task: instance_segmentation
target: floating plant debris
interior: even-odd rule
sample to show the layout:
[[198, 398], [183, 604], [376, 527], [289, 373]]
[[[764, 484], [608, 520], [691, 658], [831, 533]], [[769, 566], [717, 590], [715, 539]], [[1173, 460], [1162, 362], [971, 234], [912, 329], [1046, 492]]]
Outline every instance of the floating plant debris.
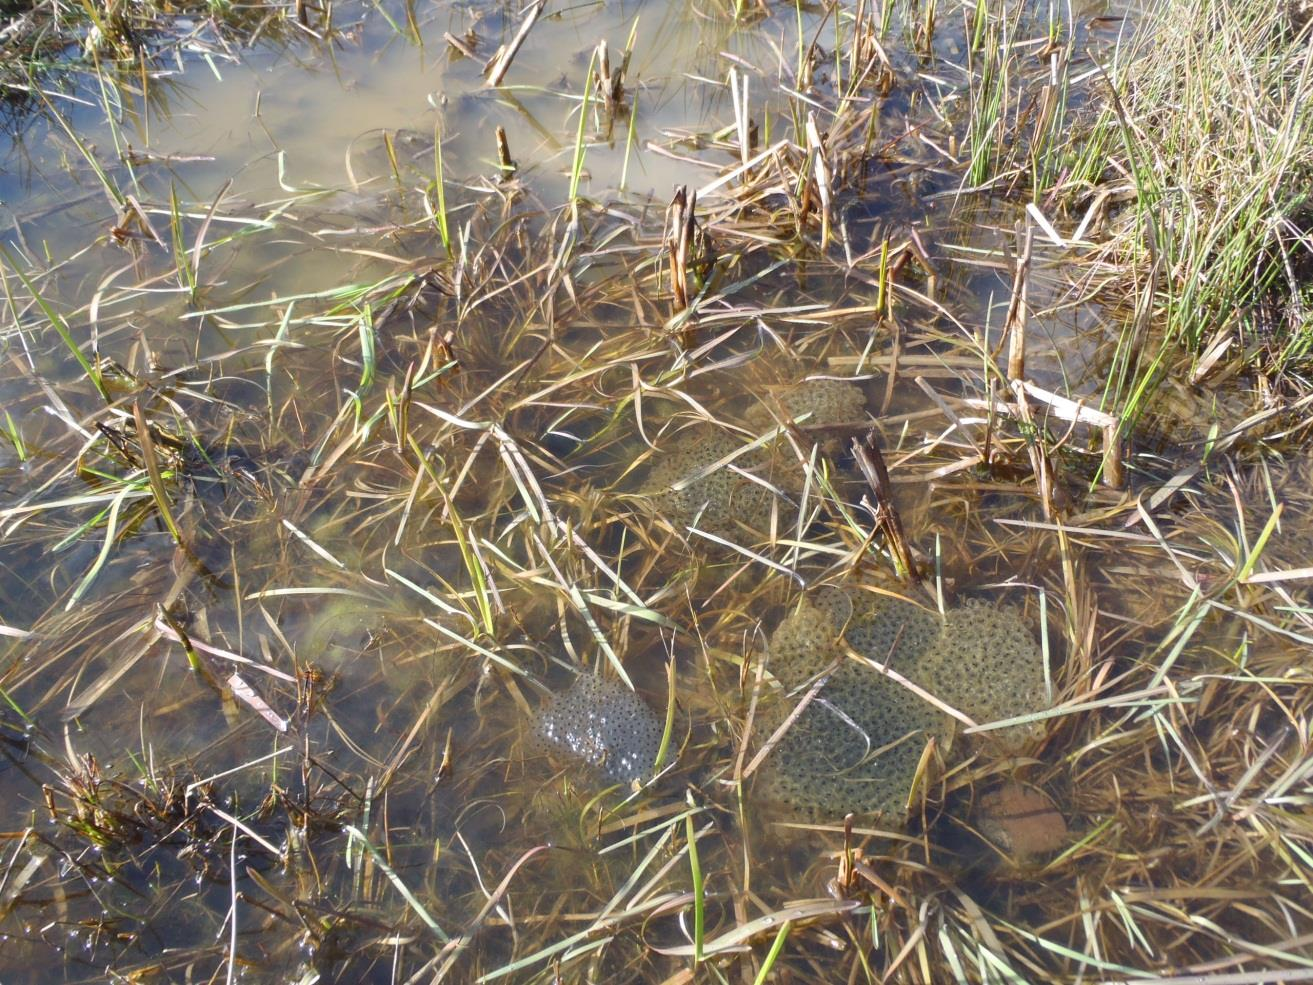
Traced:
[[571, 687], [548, 701], [534, 725], [533, 736], [551, 750], [567, 755], [597, 769], [609, 781], [624, 783], [639, 781], [651, 774], [663, 733], [663, 723], [641, 698], [622, 683], [585, 673], [580, 675]]

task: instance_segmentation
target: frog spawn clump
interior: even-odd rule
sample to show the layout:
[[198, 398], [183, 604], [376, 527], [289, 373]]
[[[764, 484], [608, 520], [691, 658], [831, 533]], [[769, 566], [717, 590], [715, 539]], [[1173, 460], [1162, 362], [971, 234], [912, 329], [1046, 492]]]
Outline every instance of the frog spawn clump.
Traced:
[[[736, 537], [744, 528], [757, 535], [770, 529], [773, 512], [778, 514], [782, 523], [791, 521], [789, 497], [802, 491], [801, 470], [787, 447], [777, 440], [754, 448], [707, 423], [678, 434], [675, 447], [661, 454], [636, 492], [639, 500], [649, 512], [664, 518], [679, 530], [692, 526], [719, 537]], [[829, 426], [862, 421], [865, 416], [865, 396], [857, 385], [835, 380], [815, 380], [774, 392], [775, 415], [782, 409], [789, 420], [811, 425]], [[763, 406], [746, 415], [749, 423], [762, 427], [774, 424], [775, 416]]]
[[772, 456], [759, 448], [741, 452], [741, 444], [728, 434], [703, 426], [673, 450], [665, 453], [651, 469], [637, 494], [649, 511], [666, 519], [680, 530], [691, 525], [720, 537], [733, 536], [741, 523], [754, 530], [768, 528], [777, 488], [768, 479]]
[[[844, 638], [857, 653], [882, 665], [887, 665], [905, 673], [916, 667], [923, 656], [940, 639], [944, 626], [938, 614], [899, 598], [860, 591], [851, 595], [853, 614], [845, 629]], [[821, 591], [850, 595], [842, 589], [829, 588]]]
[[[953, 721], [934, 706], [881, 672], [874, 664], [891, 668], [945, 703], [982, 723], [1028, 714], [1045, 706], [1043, 657], [1016, 610], [973, 601], [949, 610], [944, 617], [901, 599], [828, 587], [811, 595], [779, 627], [769, 643], [770, 668], [791, 696], [765, 708], [760, 741], [774, 734], [815, 682], [830, 674], [767, 757], [758, 789], [766, 800], [782, 804], [805, 818], [837, 817], [851, 811], [899, 816], [904, 815], [927, 738], [949, 739]], [[1040, 733], [1034, 724], [988, 732], [1001, 747], [1012, 749]]]
[[610, 782], [628, 784], [645, 779], [651, 774], [664, 731], [662, 722], [640, 697], [622, 683], [585, 673], [580, 675], [571, 687], [548, 700], [539, 713], [533, 727], [532, 739], [548, 751], [585, 764]]
[[[913, 667], [908, 676], [949, 705], [960, 710], [980, 724], [1018, 717], [1044, 709], [1048, 704], [1043, 654], [1017, 611], [1009, 606], [997, 606], [973, 599], [946, 612], [942, 634]], [[1012, 751], [1043, 734], [1042, 723], [1032, 722], [982, 733], [1005, 751]]]
[[805, 602], [777, 630], [770, 642], [770, 669], [795, 697], [766, 708], [760, 724], [762, 736], [773, 736], [795, 710], [795, 703], [829, 674], [803, 710], [786, 728], [767, 760], [758, 790], [767, 800], [784, 805], [797, 815], [814, 818], [841, 816], [849, 811], [898, 815], [904, 814], [911, 787], [927, 738], [944, 733], [943, 716], [926, 702], [908, 699], [908, 691], [875, 669], [846, 657], [840, 642], [845, 624], [851, 625], [858, 614], [844, 592], [830, 589]]
[[749, 411], [746, 416], [750, 422], [762, 424], [772, 422], [782, 409], [786, 420], [806, 426], [833, 426], [858, 423], [866, 420], [866, 397], [860, 386], [841, 380], [806, 380], [794, 386], [770, 389], [766, 403]]

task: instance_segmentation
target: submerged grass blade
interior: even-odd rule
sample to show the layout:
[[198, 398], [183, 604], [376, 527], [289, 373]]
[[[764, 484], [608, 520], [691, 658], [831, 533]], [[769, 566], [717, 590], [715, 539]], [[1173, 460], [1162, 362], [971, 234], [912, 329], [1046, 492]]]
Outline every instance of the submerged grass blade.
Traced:
[[27, 276], [7, 248], [0, 244], [0, 254], [10, 268], [20, 279], [40, 308], [48, 321], [58, 334], [66, 349], [78, 363], [101, 396], [109, 403], [111, 398], [101, 373], [83, 353], [73, 338], [72, 333], [66, 321], [46, 300]]
[[161, 518], [174, 541], [180, 547], [185, 547], [181, 533], [175, 520], [169, 498], [155, 452], [154, 442], [139, 401], [133, 401], [133, 415], [143, 462], [147, 472], [148, 484]]
[[346, 825], [345, 829], [353, 842], [361, 845], [373, 861], [401, 895], [411, 909], [421, 920], [441, 943], [448, 944], [450, 938], [377, 849], [372, 844], [363, 832], [352, 825]]
[[[692, 813], [685, 818], [686, 841], [692, 881], [694, 920], [692, 955], [695, 969], [703, 961], [705, 938], [705, 904], [703, 876], [698, 854], [697, 842], [698, 836], [694, 823], [694, 818]], [[693, 806], [690, 794], [689, 805]]]
[[765, 985], [777, 959], [782, 952], [792, 927], [792, 921], [786, 919], [781, 926], [768, 952], [754, 981], [753, 985]]

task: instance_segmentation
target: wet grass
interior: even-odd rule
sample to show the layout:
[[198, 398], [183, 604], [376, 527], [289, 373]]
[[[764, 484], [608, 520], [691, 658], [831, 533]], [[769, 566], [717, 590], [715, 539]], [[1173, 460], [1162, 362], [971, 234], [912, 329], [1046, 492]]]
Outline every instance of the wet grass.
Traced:
[[[497, 156], [483, 173], [454, 170], [449, 134], [409, 150], [391, 135], [351, 175], [372, 196], [357, 216], [335, 190], [285, 184], [277, 201], [200, 200], [69, 132], [82, 175], [106, 192], [98, 255], [51, 258], [15, 237], [3, 259], [6, 414], [0, 433], [0, 781], [10, 793], [0, 836], [0, 968], [13, 980], [546, 981], [1187, 981], [1214, 984], [1313, 980], [1309, 558], [1310, 394], [1302, 375], [1307, 105], [1275, 84], [1305, 85], [1308, 42], [1289, 13], [1181, 2], [1149, 13], [1127, 37], [1048, 5], [894, 3], [816, 10], [725, 8], [726, 31], [801, 23], [789, 47], [733, 55], [711, 120], [643, 140], [645, 152], [682, 159], [691, 178], [667, 204], [613, 192], [589, 172], [617, 135], [645, 133], [641, 82], [625, 79], [624, 55], [598, 87], [599, 51], [578, 66], [552, 169]], [[907, 818], [790, 819], [753, 794], [771, 676], [764, 642], [804, 590], [828, 582], [901, 592], [933, 609], [973, 596], [1017, 605], [1042, 644], [1053, 698], [1033, 744], [1005, 752], [984, 722], [925, 750]], [[765, 530], [706, 531], [644, 509], [640, 477], [705, 428], [727, 436], [799, 480]], [[618, 790], [532, 742], [535, 711], [582, 670], [631, 682], [665, 724], [659, 774]], [[1062, 850], [1028, 860], [985, 838], [987, 795], [1012, 783], [1046, 793], [1071, 831]], [[812, 375], [856, 381], [874, 420], [857, 430], [785, 421], [770, 394]], [[296, 265], [311, 254], [335, 274], [328, 286], [294, 289]], [[1226, 105], [1244, 129], [1194, 109]]]
[[1139, 43], [1155, 51], [1153, 59], [1130, 56], [1121, 79], [1110, 75], [1108, 85], [1117, 91], [1094, 126], [1094, 146], [1120, 143], [1124, 185], [1134, 205], [1122, 213], [1107, 248], [1138, 257], [1131, 266], [1140, 282], [1122, 287], [1139, 309], [1122, 334], [1107, 396], [1135, 417], [1164, 375], [1201, 383], [1214, 374], [1253, 372], [1274, 390], [1300, 395], [1307, 388], [1309, 315], [1308, 186], [1313, 169], [1307, 101], [1313, 81], [1313, 62], [1299, 36], [1307, 25], [1296, 9], [1270, 10], [1238, 5], [1165, 4]]
[[205, 55], [220, 62], [232, 60], [234, 46], [262, 41], [277, 44], [299, 34], [323, 39], [335, 35], [331, 4], [210, 2], [172, 3], [128, 3], [100, 0], [69, 4], [45, 0], [8, 0], [0, 9], [0, 116], [14, 133], [24, 131], [34, 114], [53, 113], [57, 104], [66, 107], [94, 94], [117, 100], [121, 91], [150, 99], [152, 84], [168, 74], [183, 52]]

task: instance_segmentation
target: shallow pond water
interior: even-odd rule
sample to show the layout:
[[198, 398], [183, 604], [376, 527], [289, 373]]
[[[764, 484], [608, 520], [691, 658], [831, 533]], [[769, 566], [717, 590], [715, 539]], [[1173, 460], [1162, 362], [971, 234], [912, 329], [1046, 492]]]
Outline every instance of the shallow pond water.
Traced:
[[[1073, 428], [1059, 462], [1079, 541], [1074, 548], [1031, 481], [1033, 421], [1002, 420], [991, 359], [1008, 306], [1023, 196], [965, 192], [971, 93], [984, 57], [968, 4], [763, 7], [760, 14], [652, 2], [548, 6], [498, 89], [483, 86], [480, 61], [513, 36], [527, 11], [490, 4], [340, 6], [325, 40], [296, 32], [240, 49], [200, 21], [168, 71], [76, 84], [11, 138], [0, 179], [9, 314], [0, 379], [0, 653], [4, 658], [0, 981], [653, 981], [752, 975], [781, 925], [798, 928], [779, 958], [779, 980], [853, 981], [863, 967], [896, 971], [926, 938], [906, 981], [942, 981], [990, 918], [1027, 962], [959, 979], [1008, 980], [1103, 960], [1042, 894], [980, 808], [980, 792], [1034, 784], [1074, 833], [1109, 858], [1126, 849], [1138, 819], [1104, 765], [1129, 751], [1077, 711], [1138, 715], [1137, 701], [1180, 701], [1134, 675], [1191, 595], [1149, 531], [1102, 541], [1101, 512], [1130, 508], [1099, 485], [1098, 429]], [[1041, 649], [1046, 702], [1071, 704], [1026, 725], [1029, 745], [1004, 751], [946, 731], [905, 759], [917, 775], [890, 816], [777, 816], [751, 783], [771, 703], [766, 640], [807, 595], [838, 584], [911, 594], [928, 613], [1008, 606], [1007, 632]], [[1115, 312], [1074, 300], [1062, 248], [1036, 243], [1028, 380], [1080, 400], [1100, 394]], [[540, 722], [626, 680], [647, 704], [635, 748], [663, 747], [663, 770], [607, 763], [608, 749], [543, 748]], [[1055, 37], [1081, 77], [1123, 26], [1109, 4], [998, 5], [1029, 72]], [[682, 503], [723, 471], [791, 507], [699, 527], [705, 503], [654, 517], [642, 476], [658, 474]], [[894, 504], [925, 580], [901, 583], [853, 439], [877, 421]], [[674, 184], [702, 191], [685, 265], [697, 317], [674, 304], [666, 209]], [[809, 109], [841, 192], [822, 224], [799, 203]], [[774, 415], [807, 380], [843, 379], [860, 421]], [[600, 39], [616, 66], [633, 32], [620, 110], [584, 86]], [[881, 19], [882, 58], [848, 59], [858, 17]], [[1249, 629], [1206, 610], [1208, 647], [1245, 649]], [[98, 376], [100, 391], [51, 326], [63, 318]], [[699, 459], [689, 435], [710, 431], [724, 454]], [[517, 171], [498, 173], [496, 129], [502, 127]], [[1190, 563], [1206, 564], [1207, 531], [1181, 548]], [[662, 455], [695, 459], [696, 472], [664, 475]], [[1133, 482], [1177, 464], [1134, 460]], [[882, 87], [853, 71], [868, 62], [889, 73]], [[1027, 687], [1037, 693], [1038, 651], [1027, 650]], [[1036, 91], [1016, 79], [1014, 119]], [[1126, 570], [1137, 587], [1100, 600]], [[918, 916], [899, 892], [933, 900]]]

